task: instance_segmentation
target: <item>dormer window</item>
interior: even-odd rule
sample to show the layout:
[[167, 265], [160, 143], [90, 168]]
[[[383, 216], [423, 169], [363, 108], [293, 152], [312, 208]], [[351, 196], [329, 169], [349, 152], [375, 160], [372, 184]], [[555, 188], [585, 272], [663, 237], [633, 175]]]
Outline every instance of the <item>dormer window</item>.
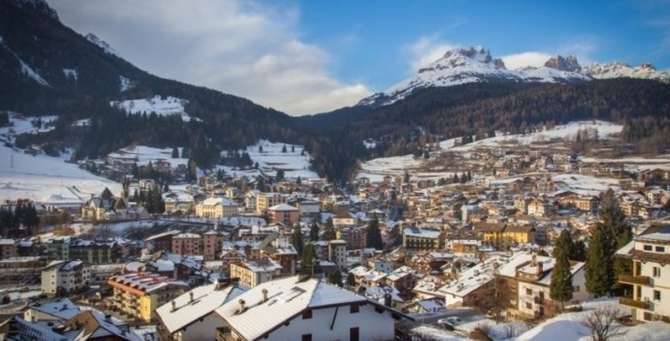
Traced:
[[651, 251], [653, 250], [652, 245], [644, 245], [643, 248], [646, 251]]
[[665, 247], [661, 246], [656, 246], [655, 249], [656, 252], [665, 252]]

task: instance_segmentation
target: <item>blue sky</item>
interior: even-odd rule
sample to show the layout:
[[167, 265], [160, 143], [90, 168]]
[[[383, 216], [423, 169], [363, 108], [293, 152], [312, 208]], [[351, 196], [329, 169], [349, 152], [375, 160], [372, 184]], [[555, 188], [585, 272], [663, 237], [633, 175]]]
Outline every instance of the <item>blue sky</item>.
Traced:
[[481, 45], [490, 49], [496, 57], [528, 51], [540, 51], [550, 53], [573, 53], [584, 59], [602, 62], [617, 60], [633, 64], [649, 62], [660, 68], [670, 68], [670, 1], [634, 1], [630, 0], [590, 1], [426, 1], [303, 1], [299, 2], [301, 33], [306, 41], [315, 42], [335, 56], [334, 72], [348, 81], [360, 80], [375, 89], [382, 89], [399, 80], [407, 69], [409, 55], [408, 48], [422, 37], [430, 38], [437, 44], [442, 43], [457, 45]]
[[47, 0], [57, 11], [62, 21], [82, 34], [92, 32], [110, 44], [121, 57], [155, 74], [235, 94], [294, 115], [322, 112], [353, 104], [376, 91], [381, 91], [412, 74], [417, 68], [440, 57], [448, 48], [477, 45], [487, 47], [495, 57], [502, 57], [509, 68], [541, 64], [554, 54], [576, 55], [582, 63], [620, 61], [632, 64], [651, 63], [662, 69], [670, 69], [670, 0], [550, 1], [512, 1], [420, 0], [412, 1], [229, 0], [114, 0]]

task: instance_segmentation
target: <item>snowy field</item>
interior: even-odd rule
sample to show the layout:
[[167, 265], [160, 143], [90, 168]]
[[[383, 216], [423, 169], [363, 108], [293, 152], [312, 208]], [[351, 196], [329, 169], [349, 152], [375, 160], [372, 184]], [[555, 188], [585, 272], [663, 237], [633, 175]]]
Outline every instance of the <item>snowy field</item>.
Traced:
[[519, 144], [526, 145], [537, 143], [548, 142], [554, 139], [574, 139], [579, 131], [587, 131], [592, 135], [597, 133], [597, 137], [602, 139], [607, 138], [622, 131], [624, 126], [604, 121], [595, 120], [593, 121], [576, 121], [563, 125], [559, 125], [552, 128], [541, 131], [528, 134], [517, 134], [503, 135], [497, 132], [495, 137], [487, 138], [464, 145], [460, 146], [455, 146], [455, 142], [460, 140], [460, 138], [453, 138], [440, 142], [440, 146], [443, 150], [462, 151], [468, 151], [478, 147], [494, 147], [502, 144], [515, 142]]
[[[191, 120], [191, 116], [186, 113], [184, 107], [188, 102], [187, 100], [170, 96], [164, 97], [157, 95], [151, 98], [136, 99], [119, 101], [111, 101], [110, 105], [123, 110], [131, 114], [148, 114], [155, 113], [160, 116], [166, 116], [177, 115], [181, 116], [183, 121], [187, 122]], [[122, 80], [122, 89], [124, 86]]]
[[560, 191], [570, 191], [584, 195], [597, 195], [602, 192], [607, 191], [610, 187], [614, 190], [619, 190], [620, 188], [618, 180], [611, 178], [596, 177], [576, 174], [560, 174], [552, 177], [552, 181], [556, 184]]
[[[108, 155], [108, 157], [123, 159], [132, 159], [137, 160], [138, 165], [146, 165], [150, 162], [163, 161], [168, 161], [173, 169], [180, 165], [186, 166], [188, 162], [188, 159], [179, 157], [175, 158], [172, 157], [173, 148], [162, 148], [164, 149], [140, 145], [136, 145], [134, 146], [128, 146]], [[178, 148], [179, 156], [182, 152], [182, 148]]]
[[[266, 140], [261, 140], [252, 146], [247, 146], [246, 150], [253, 162], [259, 164], [259, 170], [268, 175], [275, 176], [277, 170], [284, 170], [285, 178], [318, 179], [318, 174], [310, 169], [310, 163], [311, 159], [309, 154], [306, 150], [302, 156], [303, 145], [295, 145], [279, 142], [273, 142]], [[254, 169], [248, 170], [236, 170], [230, 167], [222, 167], [227, 173], [236, 176], [243, 176], [254, 177], [258, 175], [258, 171]], [[286, 146], [286, 153], [282, 152], [283, 146]]]
[[[592, 341], [589, 328], [584, 325], [584, 321], [595, 309], [608, 307], [617, 309], [624, 314], [630, 311], [630, 308], [625, 307], [610, 299], [611, 300], [590, 301], [582, 305], [584, 311], [571, 313], [565, 313], [545, 321], [531, 328], [522, 322], [516, 321], [509, 323], [497, 323], [488, 319], [484, 319], [462, 324], [456, 326], [457, 332], [448, 331], [440, 327], [431, 325], [422, 325], [412, 329], [412, 332], [432, 340], [441, 341], [462, 341], [471, 339], [464, 336], [476, 328], [484, 326], [488, 329], [489, 337], [497, 341]], [[611, 337], [610, 341], [658, 341], [670, 339], [670, 324], [662, 322], [650, 322], [632, 326], [625, 326], [617, 325], [618, 335]]]
[[[27, 154], [20, 150], [8, 147], [3, 143], [0, 147], [0, 200], [14, 200], [24, 198], [44, 203], [59, 204], [81, 203], [90, 198], [90, 194], [99, 194], [106, 186], [114, 193], [120, 193], [121, 186], [117, 183], [94, 175], [81, 169], [77, 165], [65, 162], [66, 155], [59, 157], [51, 157], [43, 154], [33, 155]], [[10, 119], [15, 126], [0, 128], [0, 139], [4, 141], [13, 142], [15, 134], [37, 131], [30, 122], [35, 118], [23, 117], [13, 114]], [[42, 117], [43, 122], [50, 119]]]

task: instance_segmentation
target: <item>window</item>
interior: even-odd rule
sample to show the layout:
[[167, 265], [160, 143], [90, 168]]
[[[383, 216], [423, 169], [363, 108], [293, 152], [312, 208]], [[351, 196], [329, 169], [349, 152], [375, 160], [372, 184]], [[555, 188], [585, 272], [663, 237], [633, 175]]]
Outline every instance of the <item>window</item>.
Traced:
[[661, 300], [661, 292], [658, 290], [654, 290], [653, 295], [654, 300], [659, 301]]
[[302, 315], [303, 319], [311, 319], [312, 317], [312, 310], [310, 309], [308, 309], [304, 311]]
[[661, 246], [656, 246], [655, 249], [656, 252], [665, 252], [665, 247]]
[[661, 275], [661, 269], [658, 267], [653, 267], [653, 277], [660, 277]]
[[528, 288], [526, 288], [526, 294], [528, 295], [532, 295], [533, 293], [532, 289]]
[[350, 328], [350, 341], [359, 341], [359, 328], [357, 327], [352, 327], [354, 328]]
[[644, 245], [643, 248], [646, 251], [652, 251], [652, 246], [650, 245]]
[[310, 334], [303, 334], [302, 337], [302, 341], [312, 341], [312, 335]]
[[532, 309], [532, 304], [530, 302], [526, 302], [525, 307], [526, 305], [526, 309]]
[[352, 304], [350, 307], [350, 313], [358, 313], [359, 311], [359, 305], [357, 304]]
[[652, 319], [652, 314], [648, 312], [644, 312], [643, 317], [643, 319], [647, 321], [651, 321]]

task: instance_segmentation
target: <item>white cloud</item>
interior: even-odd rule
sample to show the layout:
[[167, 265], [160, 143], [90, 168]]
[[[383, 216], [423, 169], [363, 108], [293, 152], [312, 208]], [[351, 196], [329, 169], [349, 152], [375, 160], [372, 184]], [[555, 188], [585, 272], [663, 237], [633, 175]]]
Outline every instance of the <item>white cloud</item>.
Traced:
[[444, 55], [446, 51], [459, 47], [459, 45], [440, 40], [437, 36], [433, 35], [434, 36], [427, 36], [421, 37], [416, 41], [407, 47], [410, 59], [410, 72], [413, 73], [438, 59]]
[[504, 56], [501, 58], [505, 64], [507, 69], [516, 69], [524, 67], [531, 66], [536, 67], [543, 66], [546, 61], [551, 58], [551, 54], [546, 53], [542, 52], [528, 51], [530, 52], [523, 52]]
[[295, 8], [277, 8], [246, 0], [203, 0], [195, 2], [187, 1], [145, 0], [141, 1], [123, 0], [111, 1], [53, 0], [49, 3], [57, 10], [62, 21], [82, 33], [92, 32], [108, 42], [122, 56], [136, 65], [160, 76], [206, 86], [251, 99], [263, 105], [270, 106], [291, 114], [300, 114], [321, 112], [352, 104], [371, 93], [366, 85], [359, 83], [349, 84], [336, 79], [329, 71], [330, 55], [318, 46], [302, 41], [298, 33], [299, 11]]

